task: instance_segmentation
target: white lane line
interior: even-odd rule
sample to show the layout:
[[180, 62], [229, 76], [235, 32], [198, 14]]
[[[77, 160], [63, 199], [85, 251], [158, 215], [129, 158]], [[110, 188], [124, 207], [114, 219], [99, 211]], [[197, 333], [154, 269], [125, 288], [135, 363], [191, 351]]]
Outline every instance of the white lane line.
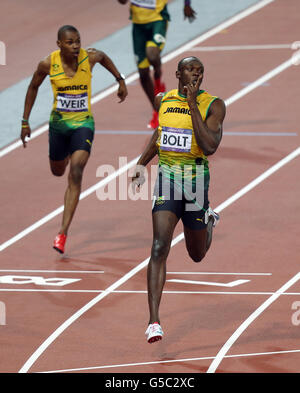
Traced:
[[227, 106], [233, 103], [254, 90], [258, 87], [287, 69], [292, 66], [294, 66], [295, 61], [292, 56], [291, 58], [284, 62], [261, 77], [256, 80], [255, 82], [251, 83], [243, 89], [238, 92], [229, 98], [226, 102]]
[[[13, 237], [0, 245], [0, 251], [2, 251], [24, 237], [48, 222], [64, 211], [64, 207], [63, 205], [58, 208], [42, 218]], [[125, 172], [135, 165], [139, 157], [137, 157], [130, 162], [109, 175], [104, 179], [100, 181], [80, 194], [80, 201], [95, 192], [99, 188], [103, 187], [111, 181]]]
[[[232, 96], [225, 100], [226, 106], [228, 106], [240, 99], [257, 88], [266, 81], [278, 75], [289, 67], [293, 65], [293, 59], [292, 58], [283, 63], [279, 66], [259, 78], [248, 86], [242, 89]], [[0, 251], [2, 251], [27, 235], [63, 212], [64, 207], [63, 205], [58, 208], [10, 239], [0, 245]], [[135, 165], [139, 158], [139, 156], [132, 160], [132, 161], [111, 174], [93, 186], [84, 191], [80, 196], [80, 200], [88, 196], [101, 187], [102, 187]], [[279, 169], [276, 165], [285, 165], [287, 160], [289, 161], [295, 158], [300, 152], [300, 147], [290, 155], [280, 162], [270, 169], [270, 171], [275, 171]], [[256, 180], [257, 184], [247, 186], [247, 187], [253, 187], [266, 178]], [[271, 174], [266, 173], [262, 175], [267, 177], [274, 172], [270, 173]], [[215, 209], [218, 213], [219, 206]], [[236, 196], [231, 197], [236, 199]], [[243, 190], [239, 191], [243, 193]]]
[[[194, 46], [200, 43], [232, 25], [236, 23], [269, 4], [276, 0], [264, 0], [258, 3], [239, 13], [238, 14], [203, 34], [195, 39], [180, 47], [174, 51], [162, 57], [162, 62], [165, 63], [180, 55], [184, 52], [190, 49]], [[118, 87], [118, 84], [114, 84], [114, 85], [99, 93], [94, 96], [91, 100], [92, 105], [116, 91]], [[0, 151], [0, 158], [17, 148], [22, 146], [22, 142], [19, 140], [8, 146]], [[48, 124], [45, 124], [33, 132], [32, 131], [30, 141], [43, 133], [48, 130]], [[129, 84], [139, 78], [138, 72], [136, 72], [126, 78], [127, 84]]]
[[268, 5], [276, 0], [263, 0], [245, 10], [230, 18], [226, 21], [217, 26], [191, 41], [172, 52], [166, 55], [162, 58], [162, 62], [164, 63], [176, 57], [184, 52], [189, 50], [197, 45], [225, 29], [247, 17]]
[[16, 269], [12, 270], [4, 269], [0, 269], [0, 272], [18, 272], [37, 273], [70, 273], [95, 274], [104, 273], [104, 271], [91, 271], [67, 270], [18, 270]]
[[210, 46], [196, 47], [189, 49], [192, 51], [199, 51], [203, 52], [210, 51], [208, 52], [215, 51], [229, 51], [250, 50], [262, 50], [283, 49], [293, 49], [293, 45], [291, 44], [264, 44], [260, 45], [240, 45]]
[[[110, 365], [89, 367], [78, 368], [55, 370], [40, 372], [41, 373], [55, 373], [72, 372], [76, 372], [91, 370], [103, 369], [125, 367], [129, 367], [144, 366], [158, 364], [174, 363], [183, 362], [197, 361], [206, 360], [211, 360], [215, 358], [211, 356], [206, 357], [190, 358], [186, 358], [169, 360], [155, 361], [147, 362], [131, 363], [114, 365]], [[265, 356], [285, 354], [298, 353], [299, 354], [300, 350], [281, 350], [283, 351], [278, 351], [255, 353], [251, 353], [231, 355], [226, 355], [225, 358], [235, 358], [244, 357]]]
[[213, 286], [228, 287], [232, 287], [236, 286], [241, 285], [250, 281], [251, 280], [235, 280], [228, 283], [211, 282], [201, 281], [188, 280], [176, 279], [168, 279], [167, 282], [179, 283], [195, 285], [204, 285]]
[[236, 273], [226, 272], [167, 272], [167, 274], [180, 275], [191, 275], [195, 274], [202, 275], [265, 275], [272, 275], [272, 273], [256, 273], [246, 272], [240, 273], [234, 272]]
[[[236, 131], [225, 131], [224, 130], [223, 135], [234, 136], [298, 136], [298, 133], [294, 132], [258, 132]], [[120, 136], [137, 135], [152, 135], [154, 131], [144, 131], [114, 130], [97, 130], [96, 129], [95, 134], [108, 135], [116, 135]]]
[[[168, 294], [182, 295], [180, 294], [189, 295], [205, 295], [209, 294], [218, 295], [261, 295], [265, 296], [274, 294], [274, 292], [261, 292], [229, 291], [186, 291], [164, 290], [163, 294], [167, 295]], [[44, 292], [67, 293], [102, 293], [106, 290], [72, 290], [64, 289], [66, 290], [58, 289], [31, 289], [9, 288], [1, 288], [0, 292], [22, 292], [27, 293]], [[114, 290], [110, 292], [113, 294], [147, 294], [147, 290]], [[299, 296], [300, 292], [286, 292], [281, 295], [292, 296]]]
[[227, 207], [247, 193], [258, 185], [265, 180], [270, 176], [277, 171], [282, 167], [300, 155], [300, 147], [296, 149], [287, 156], [275, 164], [255, 179], [236, 193], [221, 204], [214, 209], [217, 213], [221, 211]]
[[289, 288], [295, 284], [300, 278], [300, 271], [295, 276], [288, 281], [259, 307], [247, 318], [231, 336], [222, 347], [208, 368], [207, 373], [214, 373], [226, 354], [232, 346], [236, 341], [249, 326], [252, 322], [256, 319], [274, 302]]

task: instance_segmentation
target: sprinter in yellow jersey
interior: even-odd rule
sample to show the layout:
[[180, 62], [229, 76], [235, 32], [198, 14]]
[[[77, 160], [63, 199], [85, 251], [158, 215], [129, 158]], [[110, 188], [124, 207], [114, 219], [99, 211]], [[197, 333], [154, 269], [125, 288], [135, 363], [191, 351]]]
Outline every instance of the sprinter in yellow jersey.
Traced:
[[138, 162], [133, 179], [133, 187], [142, 185], [144, 181], [143, 171], [145, 167], [157, 153], [159, 157], [159, 169], [155, 189], [152, 213], [153, 225], [153, 242], [147, 275], [150, 318], [146, 333], [148, 342], [154, 342], [162, 338], [163, 332], [160, 325], [159, 306], [165, 281], [166, 271], [166, 261], [170, 248], [175, 228], [180, 218], [183, 223], [186, 246], [189, 254], [193, 261], [199, 262], [203, 259], [211, 244], [213, 228], [220, 217], [209, 206], [208, 194], [209, 182], [209, 172], [207, 156], [214, 154], [220, 144], [222, 136], [222, 126], [226, 111], [224, 102], [219, 98], [212, 96], [200, 88], [203, 78], [204, 68], [202, 63], [197, 57], [188, 57], [180, 60], [176, 74], [178, 81], [178, 89], [172, 90], [164, 95], [160, 94], [154, 99], [159, 113], [159, 125]]
[[[134, 53], [139, 73], [141, 85], [152, 106], [153, 110], [152, 118], [147, 127], [155, 129], [158, 124], [158, 114], [155, 108], [154, 99], [157, 94], [165, 91], [165, 84], [161, 81], [162, 71], [160, 54], [165, 45], [166, 39], [167, 28], [170, 17], [167, 7], [168, 0], [130, 0], [130, 17], [132, 21], [132, 33]], [[190, 22], [194, 20], [196, 13], [191, 7], [191, 0], [184, 0], [184, 15]], [[152, 79], [149, 66], [153, 66], [154, 74], [154, 80]], [[129, 0], [117, 0], [122, 4], [126, 4]]]
[[94, 121], [91, 109], [91, 72], [95, 64], [99, 63], [109, 71], [119, 83], [118, 95], [120, 102], [124, 101], [127, 95], [127, 89], [124, 78], [120, 73], [112, 61], [104, 52], [93, 49], [84, 50], [81, 46], [80, 35], [76, 28], [66, 24], [60, 28], [58, 32], [57, 43], [59, 50], [53, 52], [45, 59], [40, 62], [28, 88], [26, 96], [21, 133], [21, 139], [25, 148], [27, 142], [25, 137], [30, 137], [31, 131], [29, 124], [29, 117], [40, 86], [48, 74], [49, 75], [54, 95], [54, 101], [49, 124], [49, 155], [51, 172], [56, 176], [62, 176], [69, 162], [70, 166], [68, 181], [68, 186], [65, 194], [62, 224], [53, 246], [58, 252], [63, 253], [69, 227], [79, 200], [83, 171], [89, 158], [94, 135]]

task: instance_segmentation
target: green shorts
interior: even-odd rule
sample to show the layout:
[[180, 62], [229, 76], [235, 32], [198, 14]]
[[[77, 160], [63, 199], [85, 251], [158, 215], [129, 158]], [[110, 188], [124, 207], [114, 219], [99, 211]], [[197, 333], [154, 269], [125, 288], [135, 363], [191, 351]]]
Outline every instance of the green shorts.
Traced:
[[133, 24], [132, 30], [133, 44], [134, 53], [136, 61], [138, 68], [148, 68], [150, 65], [146, 55], [146, 47], [152, 46], [159, 47], [161, 51], [165, 45], [166, 39], [166, 35], [168, 24], [168, 20], [162, 20], [144, 24]]

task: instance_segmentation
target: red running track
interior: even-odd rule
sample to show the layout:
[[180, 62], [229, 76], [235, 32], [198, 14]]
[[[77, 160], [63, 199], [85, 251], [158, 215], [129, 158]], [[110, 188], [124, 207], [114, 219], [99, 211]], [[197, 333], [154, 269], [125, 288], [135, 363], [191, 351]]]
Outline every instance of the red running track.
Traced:
[[[6, 309], [6, 324], [1, 326], [0, 372], [51, 372], [55, 371], [113, 373], [286, 372], [299, 372], [300, 348], [298, 343], [300, 334], [296, 312], [300, 293], [298, 257], [300, 250], [297, 230], [299, 222], [297, 212], [300, 208], [298, 111], [297, 98], [299, 94], [299, 68], [292, 65], [228, 106], [223, 141], [218, 151], [211, 159], [210, 205], [220, 210], [221, 220], [215, 231], [212, 247], [202, 264], [195, 264], [189, 259], [182, 239], [171, 250], [167, 263], [168, 275], [166, 284], [161, 306], [161, 320], [165, 335], [162, 341], [150, 346], [144, 336], [148, 318], [145, 268], [152, 241], [150, 190], [148, 200], [113, 200], [99, 201], [95, 192], [81, 200], [69, 234], [66, 256], [61, 257], [52, 250], [51, 245], [61, 220], [61, 213], [1, 251], [0, 298]], [[294, 52], [290, 49], [199, 51], [198, 46], [289, 44], [297, 40], [297, 14], [299, 7], [297, 0], [277, 0], [164, 64], [167, 88], [176, 87], [175, 71], [178, 60], [188, 54], [199, 55], [205, 64], [206, 72], [203, 88], [227, 101], [234, 94], [289, 59]], [[30, 141], [26, 150], [19, 148], [1, 158], [2, 186], [0, 213], [4, 224], [0, 231], [1, 245], [62, 205], [67, 178], [58, 179], [50, 176], [47, 159], [47, 134]], [[119, 106], [113, 94], [93, 106], [98, 131], [121, 131], [117, 135], [96, 133], [92, 155], [85, 172], [83, 191], [102, 180], [96, 177], [97, 168], [105, 163], [119, 169], [119, 157], [126, 157], [127, 163], [139, 156], [150, 137], [145, 134], [132, 135], [128, 131], [145, 130], [150, 108], [137, 82], [129, 85], [129, 99]], [[250, 190], [224, 207], [223, 203], [294, 151], [295, 156]], [[63, 286], [48, 280], [53, 278], [75, 280]], [[175, 236], [180, 236], [183, 227], [179, 223]], [[110, 185], [119, 185], [120, 176]], [[130, 181], [126, 171], [122, 179]], [[26, 284], [24, 276], [31, 277]]]

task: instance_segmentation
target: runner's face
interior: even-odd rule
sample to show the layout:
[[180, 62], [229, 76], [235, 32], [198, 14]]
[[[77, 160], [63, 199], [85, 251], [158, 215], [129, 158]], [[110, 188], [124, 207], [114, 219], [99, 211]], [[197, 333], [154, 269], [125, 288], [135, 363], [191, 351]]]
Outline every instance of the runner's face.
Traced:
[[62, 40], [58, 41], [58, 45], [65, 56], [69, 56], [71, 57], [78, 58], [80, 52], [81, 44], [80, 37], [79, 33], [71, 31], [66, 31], [63, 35]]
[[184, 86], [190, 83], [192, 83], [195, 85], [199, 77], [201, 76], [201, 81], [200, 85], [201, 85], [203, 76], [204, 69], [202, 64], [201, 62], [196, 60], [191, 60], [193, 61], [188, 62], [182, 66], [181, 70], [178, 73], [178, 78], [180, 81], [182, 86]]

